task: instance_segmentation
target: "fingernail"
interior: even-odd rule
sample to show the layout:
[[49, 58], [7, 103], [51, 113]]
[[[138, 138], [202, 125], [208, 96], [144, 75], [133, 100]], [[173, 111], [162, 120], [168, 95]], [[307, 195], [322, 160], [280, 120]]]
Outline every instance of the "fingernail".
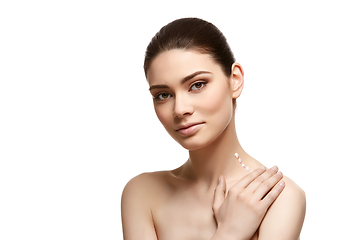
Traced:
[[277, 168], [279, 167], [275, 166], [271, 168], [273, 171], [277, 171], [279, 169]]
[[281, 187], [285, 186], [285, 182], [281, 181], [279, 184], [279, 186], [283, 186]]
[[282, 172], [278, 172], [277, 175], [282, 176]]

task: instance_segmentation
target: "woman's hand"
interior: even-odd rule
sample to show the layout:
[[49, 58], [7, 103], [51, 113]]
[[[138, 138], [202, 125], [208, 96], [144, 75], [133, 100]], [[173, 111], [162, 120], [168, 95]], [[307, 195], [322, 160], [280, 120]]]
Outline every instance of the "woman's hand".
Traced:
[[224, 177], [220, 176], [218, 184], [215, 190], [213, 208], [213, 210], [218, 227], [217, 231], [215, 235], [223, 239], [247, 240], [252, 238], [263, 219], [268, 209], [285, 187], [285, 183], [282, 181], [279, 183], [283, 176], [276, 166], [267, 170], [263, 167], [255, 170], [244, 177], [229, 189], [227, 196], [226, 195], [226, 185]]

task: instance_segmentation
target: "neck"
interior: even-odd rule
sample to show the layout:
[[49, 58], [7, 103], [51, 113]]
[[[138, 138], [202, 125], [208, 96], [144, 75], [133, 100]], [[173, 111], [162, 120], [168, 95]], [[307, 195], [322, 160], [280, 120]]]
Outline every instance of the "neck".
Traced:
[[222, 175], [229, 180], [233, 179], [240, 174], [245, 171], [234, 156], [235, 152], [239, 154], [240, 158], [244, 161], [251, 161], [251, 157], [244, 151], [239, 142], [236, 133], [234, 119], [234, 117], [222, 134], [211, 144], [203, 148], [195, 150], [189, 151], [189, 159], [183, 167], [183, 173], [186, 173], [186, 177], [194, 180], [197, 182], [204, 182], [208, 185], [216, 184], [220, 175]]

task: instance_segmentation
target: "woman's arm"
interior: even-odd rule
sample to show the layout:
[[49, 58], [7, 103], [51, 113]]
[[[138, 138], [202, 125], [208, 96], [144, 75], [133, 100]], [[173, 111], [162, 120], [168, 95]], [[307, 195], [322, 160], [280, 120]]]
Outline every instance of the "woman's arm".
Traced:
[[134, 178], [128, 182], [123, 191], [121, 203], [121, 209], [123, 232], [123, 236], [125, 240], [157, 240], [157, 237], [155, 229], [152, 218], [152, 215], [149, 204], [149, 196], [146, 196], [146, 183], [140, 174], [140, 176]]
[[293, 181], [288, 178], [284, 177], [286, 183], [286, 187], [282, 193], [272, 205], [269, 209], [262, 222], [259, 228], [259, 240], [298, 240], [305, 216], [306, 204], [305, 194]]

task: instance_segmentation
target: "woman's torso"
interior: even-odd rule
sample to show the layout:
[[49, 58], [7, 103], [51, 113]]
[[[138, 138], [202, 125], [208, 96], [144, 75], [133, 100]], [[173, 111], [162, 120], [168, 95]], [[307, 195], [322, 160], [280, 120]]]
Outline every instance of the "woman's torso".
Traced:
[[[172, 172], [165, 171], [163, 172], [150, 173], [153, 179], [154, 190], [150, 201], [153, 220], [158, 238], [160, 240], [210, 240], [217, 228], [216, 221], [213, 214], [212, 207], [214, 195], [214, 188], [210, 187], [206, 188], [195, 185], [188, 182], [173, 175]], [[257, 232], [251, 240], [258, 239]]]

